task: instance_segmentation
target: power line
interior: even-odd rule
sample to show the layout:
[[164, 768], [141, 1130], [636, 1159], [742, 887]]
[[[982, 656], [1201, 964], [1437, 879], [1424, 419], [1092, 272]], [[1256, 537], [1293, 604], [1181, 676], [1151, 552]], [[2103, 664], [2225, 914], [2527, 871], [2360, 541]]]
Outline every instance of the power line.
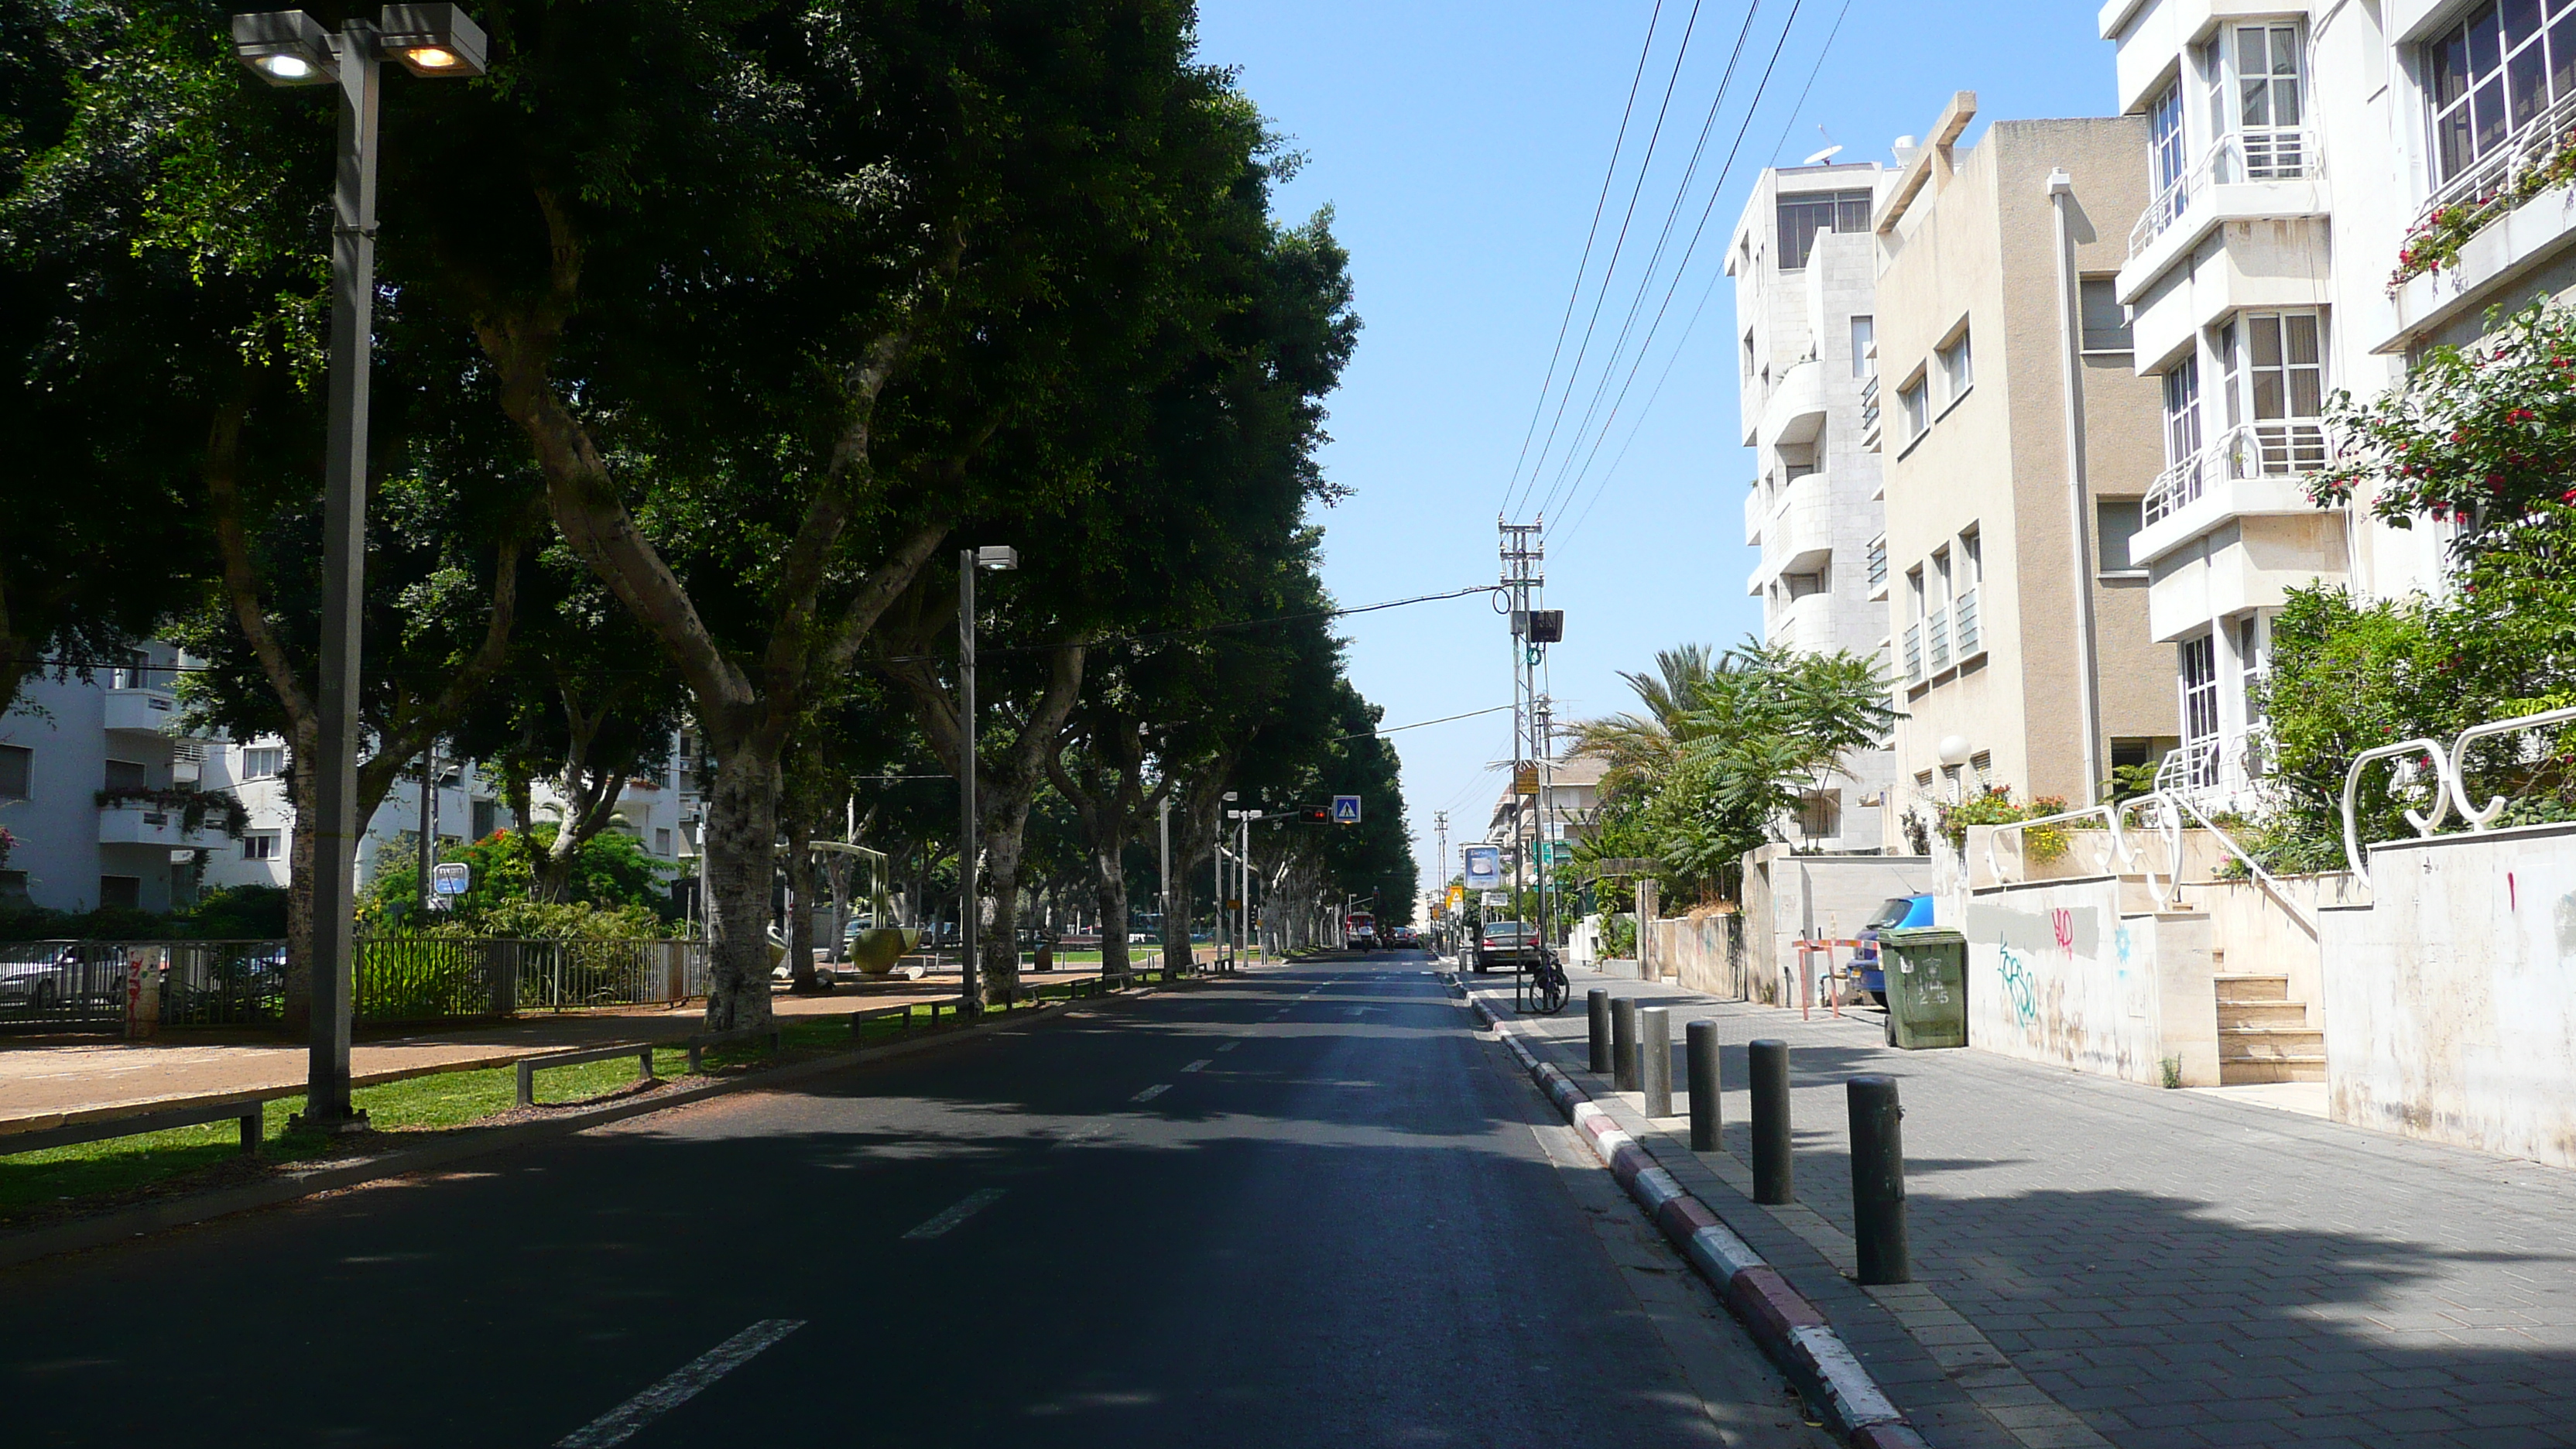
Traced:
[[1580, 472], [1575, 476], [1574, 487], [1578, 492], [1643, 364], [1679, 285], [1698, 246], [1741, 149], [1742, 144], [1804, 1], [1793, 0], [1791, 11], [1737, 131], [1727, 159], [1685, 251], [1625, 379], [1600, 436], [1596, 438]]
[[1534, 401], [1532, 414], [1506, 490], [1516, 483], [1548, 395], [1553, 387], [1555, 367], [1562, 358], [1563, 342], [1570, 330], [1571, 317], [1576, 307], [1616, 171], [1660, 17], [1662, 0], [1656, 0], [1623, 110], [1612, 153], [1598, 197], [1575, 280], [1572, 285], [1540, 394]]
[[[1538, 512], [1545, 513], [1575, 467], [1575, 455], [1599, 408], [1653, 282], [1704, 155], [1709, 138], [1720, 115], [1762, 4], [1758, 0], [1749, 5], [1696, 140], [1693, 152], [1675, 192], [1651, 254], [1587, 406], [1587, 411]], [[1651, 345], [1651, 334], [1639, 352]], [[1605, 432], [1611, 423], [1605, 418], [1603, 426]]]
[[[1547, 438], [1538, 455], [1541, 468], [1552, 447], [1570, 399], [1574, 379], [1579, 376], [1610, 283], [1624, 249], [1625, 240], [1660, 138], [1660, 133], [1693, 34], [1702, 0], [1695, 0], [1659, 108], [1610, 259], [1603, 272], [1594, 305], [1572, 366]], [[1511, 512], [1516, 500], [1537, 478], [1538, 468], [1534, 466], [1527, 484], [1520, 484], [1517, 492], [1508, 489], [1505, 513]]]
[[1513, 705], [1504, 705], [1398, 726], [1380, 728], [1336, 737], [1337, 740], [1371, 738], [1391, 733], [1447, 723], [1512, 709]]

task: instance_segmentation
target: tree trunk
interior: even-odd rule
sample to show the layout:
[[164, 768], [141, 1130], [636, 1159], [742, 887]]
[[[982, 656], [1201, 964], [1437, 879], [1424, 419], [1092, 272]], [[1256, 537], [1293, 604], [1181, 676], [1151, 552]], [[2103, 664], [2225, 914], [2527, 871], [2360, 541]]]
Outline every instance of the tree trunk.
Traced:
[[287, 956], [282, 1028], [299, 1036], [310, 1031], [312, 995], [312, 966], [315, 937], [314, 869], [317, 862], [315, 793], [315, 761], [299, 730], [297, 746], [289, 751], [288, 794], [292, 815], [289, 861]]
[[[983, 1004], [1001, 1004], [1018, 1000], [1021, 988], [1017, 939], [1019, 880], [1025, 835], [1026, 803], [990, 824], [983, 833], [983, 865], [978, 885], [990, 897], [991, 913], [977, 939]], [[970, 920], [982, 917], [981, 902], [969, 902]]]
[[779, 771], [775, 746], [765, 751], [748, 745], [723, 752], [707, 807], [706, 858], [710, 952], [706, 1025], [715, 1031], [766, 1027], [772, 1019], [767, 938], [767, 927], [778, 821]]
[[788, 891], [788, 906], [785, 936], [792, 987], [798, 993], [813, 993], [824, 989], [815, 969], [812, 925], [816, 892], [811, 846], [813, 834], [809, 818], [802, 809], [789, 811], [783, 821], [787, 850], [785, 869]]
[[1102, 972], [1106, 976], [1124, 976], [1131, 970], [1128, 937], [1129, 901], [1123, 866], [1123, 842], [1098, 843], [1094, 848], [1094, 892], [1101, 923]]

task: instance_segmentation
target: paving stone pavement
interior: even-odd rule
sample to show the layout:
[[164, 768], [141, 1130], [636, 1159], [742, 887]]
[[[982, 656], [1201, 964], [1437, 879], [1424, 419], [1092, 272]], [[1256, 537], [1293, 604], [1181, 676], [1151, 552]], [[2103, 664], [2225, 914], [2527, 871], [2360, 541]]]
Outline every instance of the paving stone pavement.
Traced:
[[[2159, 1091], [1968, 1050], [1907, 1052], [1886, 1049], [1876, 1014], [1832, 1020], [1575, 971], [1568, 1010], [1533, 1022], [1555, 1046], [1557, 1061], [1600, 1099], [1618, 1095], [1585, 1072], [1584, 991], [1595, 986], [1672, 1007], [1677, 1099], [1687, 1020], [1721, 1024], [1726, 1153], [1691, 1154], [1685, 1117], [1644, 1122], [1635, 1093], [1613, 1112], [1821, 1307], [1933, 1445], [2114, 1445], [2127, 1449], [2212, 1445], [2576, 1445], [2576, 1173], [2383, 1135], [2208, 1093]], [[1900, 1080], [1915, 1285], [1865, 1291], [1849, 1281], [1851, 1216], [1844, 1079], [1868, 1071]], [[1783, 1211], [1750, 1204], [1744, 1043], [1765, 1036], [1790, 1042], [1798, 1206]], [[1507, 1010], [1510, 978], [1464, 979]]]

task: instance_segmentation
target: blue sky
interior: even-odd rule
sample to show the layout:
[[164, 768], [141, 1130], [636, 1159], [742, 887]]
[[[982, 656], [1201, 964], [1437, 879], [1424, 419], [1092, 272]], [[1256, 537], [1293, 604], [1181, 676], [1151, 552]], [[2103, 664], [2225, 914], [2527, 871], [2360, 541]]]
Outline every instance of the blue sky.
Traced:
[[[1496, 532], [1584, 247], [1655, 1], [1201, 0], [1202, 56], [1240, 68], [1245, 89], [1307, 160], [1280, 200], [1293, 217], [1330, 204], [1353, 266], [1364, 333], [1332, 415], [1327, 471], [1354, 496], [1325, 513], [1328, 584], [1346, 606], [1489, 583], [1497, 576]], [[1691, 640], [1728, 644], [1759, 628], [1740, 517], [1750, 458], [1740, 446], [1731, 365], [1732, 285], [1722, 278], [1678, 351], [1756, 170], [1841, 143], [1843, 160], [1885, 159], [1895, 136], [1925, 131], [1952, 90], [1978, 93], [1980, 120], [2102, 114], [2113, 105], [2112, 55], [2086, 3], [1902, 4], [1890, 1], [1758, 0], [1748, 33], [1746, 0], [1702, 0], [1620, 264], [1561, 436], [1572, 436], [1741, 32], [1744, 50], [1638, 329], [1653, 318], [1729, 148], [1743, 147], [1625, 405], [1574, 501], [1551, 509], [1547, 605], [1566, 611], [1566, 641], [1551, 651], [1550, 680], [1562, 720], [1613, 712], [1630, 703], [1618, 671], [1648, 668], [1655, 650]], [[1510, 650], [1504, 623], [1479, 596], [1346, 619], [1353, 679], [1395, 726], [1510, 702]], [[1511, 737], [1508, 712], [1398, 733], [1411, 821], [1431, 881], [1433, 811], [1450, 811], [1450, 848], [1482, 836]], [[1690, 0], [1665, 0], [1567, 356], [1572, 357], [1692, 8]], [[1786, 22], [1789, 35], [1748, 122], [1745, 115]], [[1557, 483], [1561, 441], [1537, 489]], [[1630, 373], [1622, 353], [1610, 389]]]

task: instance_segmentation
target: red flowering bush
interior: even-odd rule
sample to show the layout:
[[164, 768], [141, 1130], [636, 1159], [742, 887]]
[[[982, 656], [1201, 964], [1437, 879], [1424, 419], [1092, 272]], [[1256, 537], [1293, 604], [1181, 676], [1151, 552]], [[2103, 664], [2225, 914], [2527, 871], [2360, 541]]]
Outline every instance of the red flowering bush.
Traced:
[[2339, 390], [2328, 404], [2326, 423], [2336, 443], [2332, 466], [2312, 478], [2311, 495], [2321, 508], [2362, 500], [2372, 514], [2395, 527], [2408, 528], [2419, 517], [2462, 524], [2459, 547], [2468, 554], [2488, 545], [2499, 530], [2544, 505], [2576, 504], [2576, 310], [2537, 301], [2511, 317], [2489, 314], [2489, 334], [2464, 347], [2436, 347], [2411, 369], [2405, 383], [2363, 404]]

